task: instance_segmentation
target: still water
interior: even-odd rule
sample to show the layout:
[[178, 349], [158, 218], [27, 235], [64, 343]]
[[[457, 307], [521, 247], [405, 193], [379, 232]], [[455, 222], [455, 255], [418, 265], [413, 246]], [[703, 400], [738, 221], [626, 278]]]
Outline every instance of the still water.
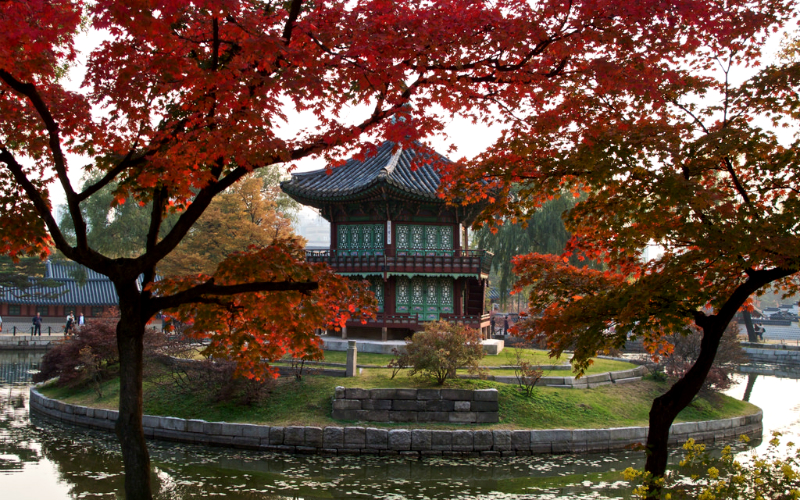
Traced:
[[[228, 499], [343, 498], [387, 498], [391, 499], [462, 498], [495, 499], [626, 498], [626, 487], [619, 472], [632, 465], [642, 467], [641, 453], [629, 452], [602, 454], [479, 459], [434, 458], [414, 460], [396, 458], [295, 456], [151, 442], [150, 447], [155, 474], [154, 482], [159, 499], [185, 499], [220, 497]], [[0, 495], [5, 499], [35, 499], [122, 498], [121, 457], [114, 435], [63, 426], [28, 414], [29, 374], [37, 369], [40, 353], [0, 352]], [[772, 429], [795, 435], [800, 431], [800, 381], [772, 376], [741, 375], [730, 395], [741, 398], [747, 393], [751, 401], [764, 409], [765, 437]]]

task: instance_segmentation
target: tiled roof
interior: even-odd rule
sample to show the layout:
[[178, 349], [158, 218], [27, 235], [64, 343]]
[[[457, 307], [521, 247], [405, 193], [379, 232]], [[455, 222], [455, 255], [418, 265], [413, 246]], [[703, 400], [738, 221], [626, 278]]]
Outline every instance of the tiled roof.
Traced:
[[[21, 290], [5, 288], [0, 290], [0, 302], [11, 304], [61, 305], [72, 305], [109, 306], [118, 304], [118, 298], [113, 284], [106, 276], [74, 263], [64, 263], [48, 261], [46, 265], [45, 278], [28, 278], [33, 285], [25, 290]], [[58, 286], [49, 286], [37, 284], [45, 280], [50, 284]]]
[[[437, 193], [440, 182], [440, 177], [436, 170], [436, 164], [450, 161], [438, 154], [418, 151], [422, 145], [401, 148], [394, 152], [395, 143], [386, 141], [378, 147], [376, 152], [362, 161], [351, 159], [340, 167], [293, 174], [291, 179], [281, 183], [282, 190], [293, 197], [303, 199], [328, 199], [332, 200], [353, 199], [375, 187], [383, 185], [417, 197], [438, 200]], [[429, 158], [417, 158], [426, 154]], [[411, 164], [416, 159], [413, 170]]]

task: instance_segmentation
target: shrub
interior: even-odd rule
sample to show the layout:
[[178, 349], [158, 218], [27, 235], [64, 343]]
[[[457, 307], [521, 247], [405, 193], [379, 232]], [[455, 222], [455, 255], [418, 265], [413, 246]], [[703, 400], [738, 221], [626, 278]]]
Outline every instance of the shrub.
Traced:
[[[112, 312], [106, 317], [89, 319], [85, 325], [75, 331], [75, 335], [54, 347], [46, 353], [42, 360], [39, 373], [35, 374], [33, 378], [36, 383], [58, 377], [58, 385], [79, 384], [91, 381], [96, 384], [109, 377], [119, 363], [116, 335], [117, 317], [112, 317]], [[164, 340], [164, 336], [152, 328], [145, 331], [145, 354], [149, 355], [158, 350]]]
[[523, 349], [515, 348], [513, 352], [515, 357], [515, 365], [514, 372], [519, 387], [524, 390], [527, 396], [531, 396], [535, 386], [539, 380], [543, 375], [543, 370], [532, 363], [524, 359]]
[[443, 385], [447, 378], [455, 377], [457, 368], [467, 368], [470, 373], [480, 373], [481, 369], [479, 363], [484, 354], [480, 334], [477, 330], [444, 321], [426, 323], [425, 329], [414, 334], [412, 338], [407, 338], [407, 345], [408, 363], [412, 367], [411, 376], [420, 373], [424, 376], [435, 379], [439, 385]]
[[402, 370], [408, 368], [410, 365], [409, 357], [407, 352], [401, 352], [396, 348], [392, 348], [393, 358], [388, 364], [387, 367], [392, 369], [391, 379], [394, 379], [397, 374]]

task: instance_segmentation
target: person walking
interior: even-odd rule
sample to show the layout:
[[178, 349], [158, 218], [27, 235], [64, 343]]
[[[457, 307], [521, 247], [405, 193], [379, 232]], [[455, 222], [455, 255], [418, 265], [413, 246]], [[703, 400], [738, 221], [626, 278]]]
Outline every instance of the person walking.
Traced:
[[80, 327], [84, 326], [85, 322], [84, 314], [82, 313], [80, 313], [78, 321], [78, 326]]
[[504, 320], [503, 329], [503, 333], [504, 335], [508, 335], [509, 322], [508, 321], [508, 316], [505, 316]]
[[75, 321], [74, 316], [72, 312], [70, 312], [66, 318], [65, 335], [71, 335], [73, 330], [74, 322]]
[[34, 327], [33, 334], [33, 335], [37, 335], [41, 336], [41, 332], [42, 320], [41, 316], [39, 312], [37, 312], [35, 317], [33, 318], [32, 322]]

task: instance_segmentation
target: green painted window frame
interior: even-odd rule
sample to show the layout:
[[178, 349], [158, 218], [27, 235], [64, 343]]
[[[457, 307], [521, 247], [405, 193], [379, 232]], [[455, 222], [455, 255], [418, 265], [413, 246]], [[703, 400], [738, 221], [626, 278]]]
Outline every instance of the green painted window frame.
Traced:
[[337, 228], [337, 249], [340, 255], [346, 256], [383, 255], [385, 248], [383, 234], [385, 230], [385, 224], [340, 224]]
[[403, 224], [396, 224], [396, 247], [397, 255], [424, 255], [428, 256], [447, 255], [454, 255], [454, 231], [453, 226], [445, 225]]
[[9, 310], [8, 315], [11, 316], [21, 316], [22, 312], [21, 305], [9, 305]]
[[413, 278], [403, 277], [397, 277], [395, 283], [396, 290], [395, 309], [397, 313], [410, 314], [416, 314], [421, 321], [434, 321], [439, 319], [442, 314], [454, 314], [454, 279], [450, 277], [436, 277], [414, 276]]

